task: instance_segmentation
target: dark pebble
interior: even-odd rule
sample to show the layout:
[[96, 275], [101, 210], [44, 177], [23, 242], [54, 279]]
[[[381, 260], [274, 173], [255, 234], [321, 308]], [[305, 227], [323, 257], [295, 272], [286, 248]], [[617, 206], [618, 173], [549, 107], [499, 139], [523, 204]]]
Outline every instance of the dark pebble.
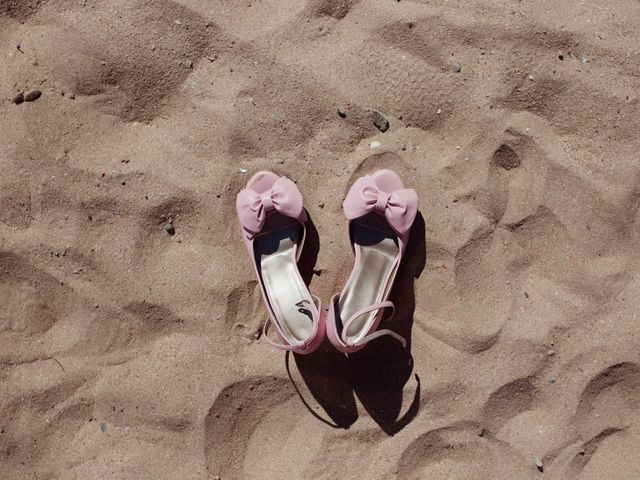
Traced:
[[170, 223], [167, 223], [164, 228], [166, 232], [170, 235], [174, 235], [175, 234], [175, 230], [174, 226]]
[[377, 111], [373, 111], [372, 114], [372, 119], [375, 126], [382, 132], [386, 132], [389, 128], [389, 123], [387, 119], [386, 119], [384, 115]]
[[346, 118], [347, 115], [345, 111], [339, 108], [337, 112], [340, 118]]
[[32, 90], [25, 95], [24, 100], [28, 102], [34, 101], [40, 98], [42, 94], [43, 93], [39, 90]]
[[558, 57], [560, 60], [564, 60], [565, 56], [565, 53], [563, 51], [559, 51], [558, 53]]
[[13, 101], [16, 105], [20, 104], [24, 102], [24, 97], [23, 93], [20, 93], [14, 97]]
[[106, 432], [107, 429], [107, 425], [105, 423], [101, 423], [100, 425], [100, 429], [103, 433]]
[[456, 63], [452, 65], [452, 68], [453, 72], [458, 73], [460, 72], [462, 68], [460, 64]]
[[408, 28], [411, 29], [414, 27], [415, 23], [412, 21], [411, 21], [407, 23]]

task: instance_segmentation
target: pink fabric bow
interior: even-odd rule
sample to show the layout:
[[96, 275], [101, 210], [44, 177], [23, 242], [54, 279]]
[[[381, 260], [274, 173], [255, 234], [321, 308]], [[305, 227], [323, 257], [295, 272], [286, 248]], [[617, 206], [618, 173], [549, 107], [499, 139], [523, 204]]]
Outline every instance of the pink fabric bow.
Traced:
[[295, 183], [286, 177], [280, 177], [273, 185], [271, 189], [261, 194], [249, 188], [244, 189], [238, 193], [236, 201], [236, 206], [240, 222], [251, 238], [262, 230], [267, 216], [271, 211], [276, 211], [284, 215], [304, 221], [306, 217], [303, 207], [303, 198]]
[[388, 223], [398, 234], [403, 235], [409, 230], [416, 216], [418, 199], [416, 192], [412, 189], [403, 189], [388, 193], [379, 189], [373, 176], [365, 176], [358, 179], [350, 189], [343, 203], [343, 209], [347, 220], [353, 220], [374, 211], [384, 215]]

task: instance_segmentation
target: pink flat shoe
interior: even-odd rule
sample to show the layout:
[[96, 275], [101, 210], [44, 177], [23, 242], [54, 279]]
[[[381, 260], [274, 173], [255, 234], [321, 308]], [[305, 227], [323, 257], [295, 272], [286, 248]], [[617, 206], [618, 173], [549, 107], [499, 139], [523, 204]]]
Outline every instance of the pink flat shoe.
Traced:
[[[317, 348], [324, 338], [325, 326], [319, 299], [311, 294], [298, 269], [297, 262], [302, 252], [306, 231], [307, 216], [303, 206], [303, 198], [295, 183], [285, 177], [279, 177], [272, 172], [260, 171], [249, 180], [246, 188], [238, 193], [236, 203], [237, 212], [242, 227], [243, 239], [257, 274], [269, 315], [263, 329], [265, 339], [276, 348], [302, 354], [309, 354]], [[276, 343], [268, 337], [267, 331], [271, 322], [285, 343]]]
[[394, 310], [394, 304], [388, 298], [401, 260], [409, 238], [409, 232], [416, 215], [418, 200], [416, 192], [412, 189], [406, 189], [398, 174], [389, 170], [379, 170], [372, 175], [359, 178], [350, 189], [343, 203], [343, 210], [349, 222], [349, 232], [355, 259], [353, 270], [342, 292], [333, 296], [330, 303], [327, 324], [327, 336], [336, 349], [345, 353], [353, 353], [363, 348], [370, 341], [381, 336], [388, 335], [398, 340], [406, 347], [406, 340], [398, 334], [388, 329], [376, 330], [386, 309]]

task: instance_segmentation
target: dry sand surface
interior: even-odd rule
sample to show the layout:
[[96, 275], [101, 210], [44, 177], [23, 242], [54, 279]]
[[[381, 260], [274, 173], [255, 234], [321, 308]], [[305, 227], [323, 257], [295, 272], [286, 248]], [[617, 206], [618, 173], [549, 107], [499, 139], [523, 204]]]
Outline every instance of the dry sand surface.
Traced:
[[[640, 223], [640, 3], [635, 0], [592, 1], [106, 0], [0, 0], [0, 478], [5, 479], [542, 479], [640, 479]], [[266, 312], [239, 233], [234, 198], [250, 176], [263, 168], [287, 175], [298, 183], [313, 221], [301, 268], [324, 303], [341, 288], [353, 264], [340, 202], [356, 177], [382, 167], [395, 169], [420, 196], [420, 211], [392, 298], [399, 308], [391, 326], [410, 340], [407, 351], [391, 338], [379, 339], [348, 359], [324, 345], [312, 356], [297, 358], [269, 348], [259, 334]], [[391, 127], [383, 134], [371, 122], [374, 109], [387, 118]], [[20, 92], [30, 101], [13, 103]]]

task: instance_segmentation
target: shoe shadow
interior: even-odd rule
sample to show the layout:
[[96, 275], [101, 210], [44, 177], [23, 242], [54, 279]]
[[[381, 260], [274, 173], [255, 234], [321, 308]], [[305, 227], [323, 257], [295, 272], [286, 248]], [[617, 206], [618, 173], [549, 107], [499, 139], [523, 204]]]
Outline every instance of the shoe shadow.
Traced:
[[[348, 428], [357, 420], [357, 410], [354, 396], [347, 374], [347, 358], [336, 351], [325, 341], [316, 352], [310, 355], [286, 354], [285, 359], [286, 370], [295, 389], [306, 408], [319, 420], [335, 428]], [[319, 250], [319, 239], [318, 232], [312, 219], [307, 211], [306, 234], [304, 252], [298, 264], [299, 270], [303, 279], [307, 285], [311, 282]], [[309, 392], [325, 411], [329, 419], [316, 412], [305, 398], [300, 385], [296, 384], [291, 373], [291, 357], [293, 357], [296, 366]]]
[[[293, 355], [296, 366], [310, 393], [330, 418], [326, 419], [309, 405], [290, 374], [290, 355], [286, 355], [286, 367], [290, 378], [303, 403], [316, 418], [335, 428], [349, 428], [358, 417], [354, 393], [372, 418], [386, 434], [393, 435], [401, 430], [413, 420], [419, 411], [420, 401], [420, 377], [414, 374], [416, 381], [415, 394], [405, 413], [399, 418], [402, 407], [404, 390], [413, 370], [413, 358], [411, 354], [411, 332], [415, 307], [414, 281], [421, 275], [426, 263], [425, 219], [419, 211], [412, 227], [410, 241], [398, 272], [390, 298], [396, 307], [395, 314], [388, 326], [407, 339], [407, 347], [403, 348], [396, 340], [386, 337], [374, 341], [361, 351], [347, 356], [336, 351], [325, 341], [319, 350], [310, 355]], [[317, 231], [311, 223], [307, 233], [310, 244], [317, 238]], [[309, 279], [313, 273], [315, 258], [308, 269]]]
[[403, 401], [403, 393], [414, 367], [411, 352], [411, 335], [415, 305], [414, 281], [421, 275], [426, 263], [426, 234], [424, 217], [419, 212], [412, 226], [409, 243], [404, 257], [399, 269], [390, 297], [396, 308], [394, 317], [390, 321], [389, 326], [407, 340], [407, 347], [403, 348], [397, 341], [389, 337], [384, 337], [371, 343], [364, 349], [349, 357], [349, 370], [353, 389], [364, 408], [385, 433], [393, 435], [410, 423], [418, 413], [420, 402], [420, 379], [418, 375], [413, 375], [417, 383], [412, 401], [404, 414], [399, 419]]
[[313, 409], [309, 404], [291, 376], [289, 354], [286, 355], [286, 368], [290, 379], [306, 408], [318, 419], [331, 427], [348, 429], [357, 419], [357, 408], [351, 384], [349, 380], [347, 358], [328, 345], [325, 341], [319, 350], [310, 355], [293, 354], [296, 366], [309, 392], [331, 420], [324, 418], [322, 414]]
[[303, 253], [300, 258], [298, 265], [299, 270], [305, 284], [309, 285], [312, 279], [314, 273], [314, 269], [317, 259], [320, 245], [318, 231], [309, 213], [307, 211], [306, 234], [303, 249]]

